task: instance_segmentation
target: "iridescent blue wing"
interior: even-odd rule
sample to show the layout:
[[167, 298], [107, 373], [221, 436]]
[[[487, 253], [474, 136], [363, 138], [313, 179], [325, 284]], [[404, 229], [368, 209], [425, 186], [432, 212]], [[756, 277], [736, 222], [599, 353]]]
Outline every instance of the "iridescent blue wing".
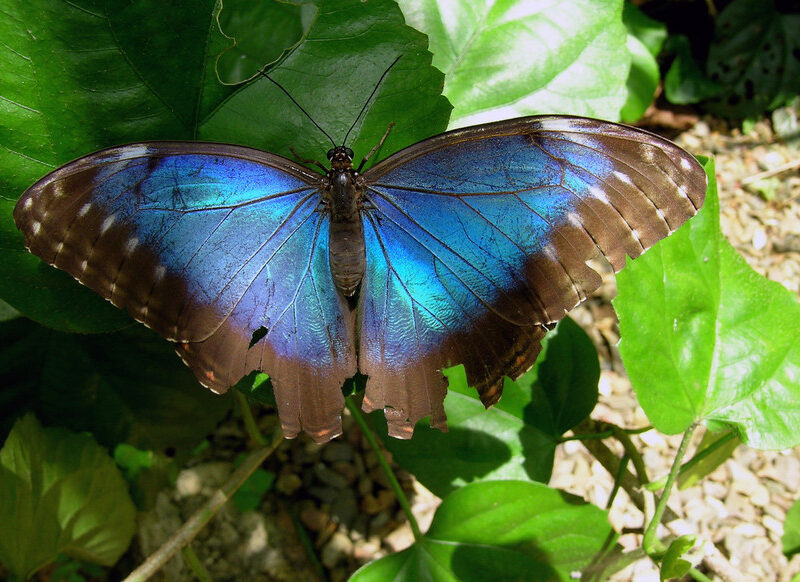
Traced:
[[328, 215], [320, 210], [320, 176], [276, 155], [247, 148], [219, 144], [154, 142], [128, 145], [94, 153], [62, 167], [40, 180], [23, 194], [13, 214], [31, 252], [68, 273], [177, 345], [178, 352], [203, 384], [220, 393], [254, 369], [270, 373], [284, 430], [291, 437], [303, 429], [322, 442], [341, 432], [342, 383], [356, 372], [352, 316], [334, 287], [328, 264]]
[[656, 135], [620, 125], [581, 118], [555, 116], [525, 118], [453, 131], [413, 145], [375, 166], [364, 175], [366, 186], [364, 217], [368, 267], [360, 294], [359, 371], [369, 376], [364, 409], [386, 408], [392, 434], [409, 437], [416, 421], [431, 414], [433, 426], [444, 427], [442, 368], [461, 363], [486, 406], [498, 400], [504, 375], [514, 378], [534, 364], [547, 325], [557, 321], [601, 284], [599, 275], [586, 264], [599, 250], [618, 271], [628, 256], [635, 257], [680, 226], [702, 206], [706, 187], [705, 172], [691, 155]]

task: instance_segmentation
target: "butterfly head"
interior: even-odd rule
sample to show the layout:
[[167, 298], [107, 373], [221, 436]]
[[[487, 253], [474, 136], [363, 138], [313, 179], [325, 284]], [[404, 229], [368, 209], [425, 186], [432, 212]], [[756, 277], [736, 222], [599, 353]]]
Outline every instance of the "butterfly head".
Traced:
[[354, 153], [352, 149], [344, 146], [338, 146], [331, 149], [327, 152], [327, 157], [331, 164], [332, 170], [346, 170], [352, 168]]

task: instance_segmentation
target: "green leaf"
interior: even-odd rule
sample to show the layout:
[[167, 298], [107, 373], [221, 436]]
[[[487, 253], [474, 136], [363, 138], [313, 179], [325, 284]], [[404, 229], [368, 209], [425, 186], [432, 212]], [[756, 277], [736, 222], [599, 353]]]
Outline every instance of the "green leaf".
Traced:
[[43, 0], [11, 0], [4, 3], [0, 33], [4, 40], [0, 49], [0, 96], [6, 105], [0, 112], [0, 167], [4, 168], [0, 181], [0, 251], [3, 255], [3, 271], [0, 277], [0, 297], [30, 317], [60, 330], [90, 332], [117, 330], [131, 321], [87, 289], [82, 289], [67, 275], [42, 266], [39, 260], [23, 251], [21, 237], [10, 218], [16, 199], [36, 179], [65, 162], [105, 146], [132, 141], [163, 139], [192, 139], [199, 121], [231, 91], [218, 83], [213, 73], [213, 58], [229, 41], [218, 32], [214, 15], [215, 0], [199, 0], [190, 11], [178, 4], [146, 0], [134, 4], [119, 0], [83, 6], [72, 3], [54, 3]]
[[662, 582], [667, 580], [684, 576], [693, 565], [682, 557], [696, 544], [696, 536], [690, 535], [684, 535], [672, 541], [668, 548], [662, 561], [660, 572], [660, 578]]
[[632, 59], [626, 47], [626, 31], [621, 18], [622, 1], [579, 0], [530, 2], [525, 0], [512, 0], [444, 3], [427, 0], [401, 0], [400, 4], [408, 22], [428, 35], [434, 58], [433, 64], [446, 74], [444, 93], [454, 106], [450, 128], [540, 113], [566, 113], [616, 119], [627, 96], [625, 85]]
[[[260, 504], [263, 495], [271, 489], [276, 477], [275, 473], [258, 468], [247, 479], [236, 491], [232, 497], [234, 503], [239, 511], [244, 512], [256, 509]], [[244, 454], [237, 458], [236, 467], [243, 460]]]
[[664, 89], [666, 98], [670, 103], [679, 104], [685, 104], [698, 103], [719, 94], [723, 91], [723, 87], [712, 81], [707, 77], [693, 56], [688, 37], [677, 35], [669, 38], [665, 47], [665, 52], [675, 53], [674, 59], [664, 79]]
[[720, 13], [715, 24], [715, 37], [709, 48], [707, 63], [707, 73], [711, 80], [724, 86], [726, 90], [719, 98], [704, 105], [712, 113], [720, 116], [740, 118], [759, 115], [787, 103], [800, 92], [800, 14], [782, 14], [776, 10], [774, 1], [735, 0]]
[[628, 34], [627, 46], [632, 56], [632, 66], [627, 80], [628, 96], [621, 112], [621, 120], [628, 122], [633, 122], [640, 119], [652, 102], [660, 79], [660, 72], [656, 60], [667, 34], [665, 25], [649, 18], [630, 2], [625, 2], [623, 10], [623, 18]]
[[237, 83], [253, 78], [266, 64], [276, 62], [299, 43], [310, 27], [316, 15], [317, 8], [311, 3], [296, 5], [291, 3], [272, 0], [261, 2], [252, 2], [248, 0], [225, 0], [219, 15], [219, 24], [223, 33], [235, 41], [234, 45], [219, 55], [217, 62], [217, 72], [224, 83]]
[[475, 391], [467, 386], [462, 366], [446, 371], [450, 384], [444, 405], [449, 429], [447, 433], [429, 429], [424, 421], [418, 425], [412, 440], [404, 441], [388, 437], [382, 414], [374, 413], [372, 418], [395, 461], [414, 474], [422, 484], [440, 497], [467, 483], [501, 479], [547, 481], [551, 476], [555, 448], [561, 435], [589, 415], [596, 401], [599, 372], [598, 357], [593, 344], [584, 331], [568, 317], [544, 338], [542, 352], [533, 368], [515, 382], [506, 379], [501, 400], [487, 411], [481, 403]]
[[131, 489], [131, 497], [139, 510], [146, 511], [154, 507], [158, 493], [173, 480], [177, 473], [177, 468], [174, 460], [169, 458], [163, 453], [140, 449], [126, 443], [120, 443], [114, 449], [113, 458], [122, 472]]
[[0, 377], [12, 380], [7, 384], [16, 396], [2, 409], [3, 421], [8, 422], [6, 415], [16, 416], [26, 409], [32, 409], [46, 422], [79, 431], [88, 430], [103, 444], [111, 448], [123, 442], [139, 448], [179, 457], [188, 453], [226, 414], [231, 404], [230, 397], [215, 395], [201, 388], [170, 346], [151, 331], [139, 326], [115, 334], [84, 336], [69, 335], [44, 329], [26, 320], [15, 320], [0, 324], [0, 338], [8, 341], [9, 349], [0, 352]]
[[787, 513], [784, 525], [784, 532], [782, 538], [782, 551], [788, 558], [800, 552], [800, 500], [796, 500]]
[[15, 424], [0, 453], [0, 561], [16, 576], [25, 579], [63, 553], [71, 557], [104, 565], [112, 565], [127, 548], [135, 530], [135, 509], [128, 494], [126, 484], [111, 458], [89, 435], [71, 433], [61, 429], [44, 429], [32, 415], [27, 415]]
[[[791, 447], [800, 442], [800, 362], [800, 307], [795, 296], [780, 285], [755, 273], [720, 234], [717, 197], [712, 163], [706, 165], [710, 183], [704, 207], [689, 223], [625, 268], [617, 278], [619, 294], [614, 303], [620, 322], [620, 351], [640, 402], [651, 422], [661, 431], [672, 435], [683, 431], [696, 422], [705, 422], [711, 430], [735, 429], [744, 443], [756, 448], [775, 449]], [[780, 325], [766, 325], [762, 322], [780, 322]]]
[[606, 513], [576, 497], [538, 483], [515, 481], [491, 481], [472, 484], [453, 492], [443, 500], [427, 533], [410, 548], [364, 566], [351, 577], [351, 582], [422, 580], [448, 581], [521, 580], [531, 581], [568, 580], [604, 555], [613, 544], [616, 536], [608, 523]]
[[[443, 79], [441, 73], [432, 67], [424, 35], [406, 25], [396, 4], [388, 0], [363, 3], [350, 0], [333, 0], [320, 3], [316, 19], [303, 41], [269, 72], [270, 78], [281, 84], [338, 145], [342, 142], [382, 76], [397, 57], [401, 57], [381, 83], [364, 116], [355, 127], [346, 144], [355, 151], [357, 159], [367, 154], [381, 139], [391, 122], [396, 122], [379, 153], [369, 161], [373, 163], [406, 146], [446, 129], [450, 106], [441, 95]], [[289, 148], [293, 147], [300, 157], [321, 160], [331, 145], [327, 138], [277, 86], [261, 76], [237, 89], [233, 95], [198, 128], [201, 139], [231, 142], [255, 147], [296, 159]]]

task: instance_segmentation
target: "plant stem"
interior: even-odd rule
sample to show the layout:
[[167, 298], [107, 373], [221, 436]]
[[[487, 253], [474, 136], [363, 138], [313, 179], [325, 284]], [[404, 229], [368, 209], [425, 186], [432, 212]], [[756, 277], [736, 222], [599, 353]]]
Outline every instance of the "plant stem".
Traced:
[[163, 544], [138, 567], [125, 578], [123, 582], [142, 582], [154, 574], [178, 551], [187, 545], [238, 489], [244, 482], [278, 446], [283, 441], [283, 434], [279, 426], [273, 434], [269, 444], [253, 451], [247, 456], [240, 466], [236, 468], [225, 483]]
[[232, 391], [235, 399], [240, 409], [245, 427], [249, 437], [259, 446], [267, 446], [267, 441], [259, 429], [255, 420], [249, 403], [247, 397], [238, 390], [234, 389]]
[[698, 582], [713, 582], [712, 579], [707, 576], [695, 568], [691, 568], [689, 571], [689, 575]]
[[412, 512], [410, 504], [395, 475], [388, 463], [371, 429], [367, 423], [359, 407], [355, 404], [351, 398], [345, 398], [346, 404], [367, 440], [370, 446], [375, 453], [378, 461], [386, 475], [401, 507], [406, 515], [413, 534], [416, 541], [420, 540], [422, 536], [419, 526]]
[[617, 426], [613, 426], [614, 436], [622, 445], [626, 456], [630, 458], [640, 484], [644, 506], [642, 506], [646, 524], [654, 516], [656, 503], [654, 493], [648, 490], [646, 486], [649, 481], [649, 477], [641, 454], [634, 444], [629, 433]]
[[[679, 471], [679, 476], [731, 440], [739, 437], [735, 431], [730, 431], [722, 436], [700, 451], [695, 453], [691, 459], [682, 465]], [[647, 485], [648, 489], [655, 491], [663, 488], [666, 482], [667, 476], [665, 475], [656, 481], [652, 481]]]
[[306, 555], [313, 566], [318, 576], [319, 580], [326, 581], [327, 577], [324, 569], [314, 549], [313, 544], [306, 530], [298, 516], [294, 510], [290, 510], [289, 514], [294, 525], [302, 546], [304, 548]]
[[651, 556], [661, 550], [661, 544], [657, 537], [657, 529], [667, 507], [667, 501], [675, 481], [680, 470], [682, 460], [688, 449], [696, 425], [693, 425], [685, 431], [681, 442], [677, 451], [670, 470], [664, 490], [657, 504], [652, 518], [647, 525], [643, 539], [642, 545], [646, 553]]
[[207, 570], [203, 565], [196, 553], [194, 551], [190, 544], [188, 544], [180, 550], [186, 564], [193, 573], [199, 582], [213, 582]]

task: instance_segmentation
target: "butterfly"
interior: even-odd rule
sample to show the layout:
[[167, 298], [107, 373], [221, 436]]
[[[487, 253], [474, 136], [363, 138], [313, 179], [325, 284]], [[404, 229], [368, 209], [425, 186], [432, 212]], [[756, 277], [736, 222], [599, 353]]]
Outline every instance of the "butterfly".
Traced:
[[599, 120], [566, 116], [533, 116], [454, 130], [409, 146], [363, 172], [353, 166], [353, 151], [342, 145], [328, 151], [329, 169], [323, 174], [284, 157], [243, 146], [194, 142], [143, 142], [109, 148], [68, 163], [37, 181], [19, 199], [13, 216], [29, 250], [48, 263], [63, 270], [175, 344], [177, 352], [203, 385], [220, 394], [255, 369], [270, 374], [284, 435], [291, 438], [304, 431], [321, 444], [340, 434], [344, 381], [358, 373], [367, 376], [363, 410], [384, 409], [391, 436], [410, 439], [416, 421], [430, 415], [432, 427], [445, 428], [443, 368], [461, 363], [486, 407], [499, 399], [504, 376], [515, 378], [534, 365], [545, 331], [601, 284], [599, 275], [586, 264], [600, 250], [616, 271], [692, 217], [703, 204], [707, 177], [696, 159], [676, 145], [646, 131]]

